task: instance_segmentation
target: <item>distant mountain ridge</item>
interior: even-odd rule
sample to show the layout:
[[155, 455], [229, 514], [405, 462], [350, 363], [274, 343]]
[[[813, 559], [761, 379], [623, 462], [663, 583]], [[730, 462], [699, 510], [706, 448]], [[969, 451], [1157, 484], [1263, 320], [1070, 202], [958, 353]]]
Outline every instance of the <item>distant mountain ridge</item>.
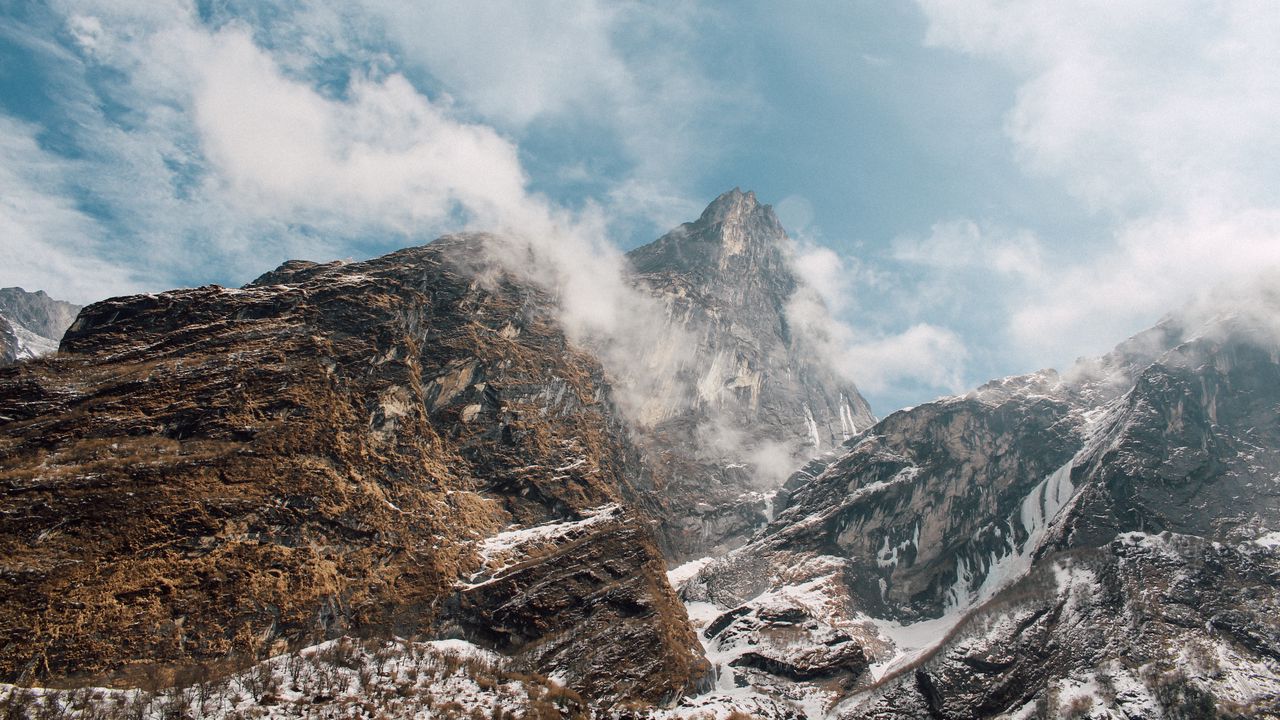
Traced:
[[42, 290], [28, 292], [19, 287], [0, 288], [0, 365], [55, 352], [64, 332], [74, 321], [81, 306], [51, 298]]

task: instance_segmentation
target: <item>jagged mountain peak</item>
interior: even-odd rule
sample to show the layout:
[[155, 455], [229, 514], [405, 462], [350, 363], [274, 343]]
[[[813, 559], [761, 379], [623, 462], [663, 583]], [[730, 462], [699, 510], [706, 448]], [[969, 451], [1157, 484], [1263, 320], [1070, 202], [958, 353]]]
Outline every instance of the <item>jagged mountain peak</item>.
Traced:
[[759, 203], [754, 191], [742, 191], [738, 186], [723, 193], [708, 205], [696, 223], [709, 225], [732, 220], [740, 220], [756, 213], [776, 219], [771, 206]]
[[787, 295], [794, 289], [795, 281], [787, 261], [789, 238], [770, 205], [760, 203], [755, 194], [735, 187], [712, 201], [696, 221], [682, 224], [654, 242], [631, 251], [628, 256], [637, 272], [644, 274], [679, 274], [693, 279], [704, 285], [741, 285], [762, 278], [778, 292]]

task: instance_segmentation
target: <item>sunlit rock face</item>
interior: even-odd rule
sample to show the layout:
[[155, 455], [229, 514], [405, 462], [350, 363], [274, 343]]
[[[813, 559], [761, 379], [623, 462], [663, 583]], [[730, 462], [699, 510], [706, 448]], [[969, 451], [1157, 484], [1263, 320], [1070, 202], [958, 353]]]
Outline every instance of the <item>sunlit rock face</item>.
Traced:
[[[0, 454], [5, 472], [0, 499], [0, 680], [61, 683], [73, 678], [123, 682], [203, 663], [239, 664], [343, 634], [470, 639], [589, 695], [597, 704], [662, 701], [702, 683], [706, 664], [665, 575], [665, 565], [646, 520], [630, 509], [636, 492], [629, 474], [640, 462], [597, 362], [565, 339], [548, 294], [487, 266], [483, 236], [456, 236], [366, 262], [347, 264], [289, 263], [242, 289], [211, 287], [113, 299], [85, 307], [63, 340], [60, 354], [0, 369]], [[503, 537], [500, 551], [484, 541]]]
[[[704, 567], [681, 587], [719, 671], [770, 696], [805, 695], [836, 717], [1114, 717], [1210, 717], [1203, 709], [1217, 707], [1231, 717], [1274, 716], [1280, 679], [1280, 637], [1271, 618], [1280, 604], [1277, 571], [1280, 519], [1280, 351], [1271, 335], [1230, 314], [1197, 325], [1171, 319], [1062, 377], [1051, 371], [994, 381], [971, 393], [894, 413], [852, 440], [844, 455], [811, 463], [789, 481], [775, 520], [748, 545]], [[865, 650], [867, 670], [838, 684], [801, 680], [734, 660], [744, 653], [786, 658], [826, 644], [832, 634]], [[756, 642], [736, 644], [720, 630], [745, 624]]]
[[869, 407], [852, 383], [839, 377], [818, 355], [811, 339], [793, 329], [788, 308], [801, 284], [791, 265], [792, 244], [770, 206], [759, 204], [754, 194], [735, 189], [717, 198], [698, 219], [629, 254], [637, 285], [663, 301], [672, 337], [687, 337], [688, 348], [652, 348], [656, 365], [664, 355], [680, 358], [669, 378], [669, 392], [654, 392], [639, 412], [642, 440], [663, 476], [659, 481], [669, 502], [662, 533], [673, 559], [712, 554], [740, 544], [770, 517], [773, 493], [794, 469], [809, 458], [838, 448], [843, 441], [875, 422]]
[[[792, 271], [791, 245], [770, 209], [736, 189], [716, 200], [699, 219], [632, 253], [630, 282], [661, 302], [649, 357], [616, 365], [600, 361], [608, 349], [565, 336], [556, 295], [495, 263], [493, 236], [462, 234], [358, 264], [288, 262], [239, 290], [215, 286], [107, 300], [81, 310], [55, 354], [0, 369], [0, 682], [134, 685], [215, 670], [247, 687], [302, 667], [322, 668], [270, 700], [219, 695], [222, 711], [286, 718], [388, 698], [425, 697], [456, 714], [502, 712], [635, 717], [893, 718], [1280, 717], [1280, 591], [1280, 350], [1267, 307], [1195, 322], [1173, 318], [1062, 375], [1050, 370], [1000, 380], [875, 421], [853, 385], [832, 371], [790, 319], [803, 281]], [[57, 694], [8, 694], [21, 700], [50, 714]], [[626, 368], [668, 368], [666, 376], [625, 377]]]

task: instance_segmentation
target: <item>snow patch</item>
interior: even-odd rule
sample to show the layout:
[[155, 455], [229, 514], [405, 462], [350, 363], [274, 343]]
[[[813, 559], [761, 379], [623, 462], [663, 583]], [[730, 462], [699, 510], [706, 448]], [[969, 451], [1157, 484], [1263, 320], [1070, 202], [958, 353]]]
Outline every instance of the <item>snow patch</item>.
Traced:
[[816, 422], [809, 406], [806, 403], [803, 407], [806, 421], [814, 453], [820, 452], [820, 436]]
[[876, 559], [877, 565], [882, 568], [897, 567], [899, 553], [911, 548], [918, 548], [920, 528], [918, 520], [914, 526], [912, 537], [891, 546], [889, 534], [885, 536], [883, 545], [877, 552]]
[[844, 393], [840, 393], [840, 403], [839, 414], [841, 425], [841, 429], [843, 440], [847, 440], [858, 432], [848, 398]]
[[[983, 603], [1029, 572], [1035, 553], [1047, 532], [1075, 492], [1071, 479], [1073, 461], [1069, 461], [1033, 487], [1019, 506], [1018, 519], [1028, 536], [1018, 544], [1012, 531], [1005, 535], [1009, 543], [1003, 552], [995, 551], [986, 558], [972, 563], [963, 555], [957, 556], [955, 581], [944, 597], [944, 612], [941, 617], [904, 625], [897, 621], [871, 618], [882, 635], [892, 641], [896, 649], [895, 654], [872, 665], [871, 670], [876, 681], [891, 671], [910, 663], [932, 651], [965, 616], [970, 609]], [[882, 567], [891, 567], [897, 563], [897, 546], [889, 552], [888, 537], [877, 556], [877, 563]]]
[[678, 591], [683, 585], [686, 582], [700, 571], [715, 558], [711, 556], [707, 556], [689, 561], [669, 570], [667, 574], [668, 580], [673, 589]]
[[1255, 538], [1253, 542], [1263, 547], [1271, 549], [1280, 548], [1280, 531], [1273, 531], [1265, 534], [1259, 537]]
[[73, 720], [128, 716], [137, 720], [163, 720], [174, 717], [283, 719], [369, 717], [368, 708], [375, 707], [379, 716], [398, 718], [529, 716], [539, 707], [551, 706], [567, 716], [577, 700], [558, 683], [518, 672], [506, 658], [461, 640], [411, 642], [397, 638], [387, 641], [360, 641], [344, 637], [260, 662], [253, 667], [224, 678], [214, 677], [153, 693], [138, 689], [82, 688], [71, 690], [18, 687], [0, 683], [0, 704], [13, 703], [27, 708], [29, 717], [55, 717]]
[[870, 669], [873, 680], [878, 681], [892, 670], [909, 664], [930, 652], [945, 638], [950, 631], [963, 618], [963, 613], [957, 610], [952, 610], [938, 618], [907, 624], [903, 624], [897, 621], [871, 618], [872, 622], [882, 636], [890, 640], [896, 648], [894, 654], [871, 664]]
[[505, 531], [482, 541], [478, 550], [481, 566], [470, 578], [467, 583], [458, 583], [459, 588], [468, 589], [492, 582], [536, 550], [559, 544], [564, 540], [576, 538], [589, 532], [593, 526], [613, 521], [621, 516], [622, 508], [618, 503], [610, 503], [605, 505], [582, 511], [583, 519], [579, 520], [544, 524], [526, 528], [518, 528]]

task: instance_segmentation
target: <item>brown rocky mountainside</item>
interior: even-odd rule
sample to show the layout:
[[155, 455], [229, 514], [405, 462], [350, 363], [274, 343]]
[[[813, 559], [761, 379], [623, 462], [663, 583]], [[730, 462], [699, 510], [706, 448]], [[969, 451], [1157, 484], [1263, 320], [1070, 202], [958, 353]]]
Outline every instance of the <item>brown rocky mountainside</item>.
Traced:
[[260, 656], [346, 633], [466, 638], [556, 677], [602, 703], [664, 700], [701, 682], [706, 666], [646, 521], [631, 511], [638, 450], [629, 443], [598, 363], [566, 342], [547, 295], [483, 264], [483, 236], [455, 236], [355, 265], [290, 263], [242, 289], [209, 287], [109, 300], [87, 307], [67, 333], [59, 354], [0, 370], [0, 680], [52, 684], [117, 681], [197, 663], [245, 664]]

